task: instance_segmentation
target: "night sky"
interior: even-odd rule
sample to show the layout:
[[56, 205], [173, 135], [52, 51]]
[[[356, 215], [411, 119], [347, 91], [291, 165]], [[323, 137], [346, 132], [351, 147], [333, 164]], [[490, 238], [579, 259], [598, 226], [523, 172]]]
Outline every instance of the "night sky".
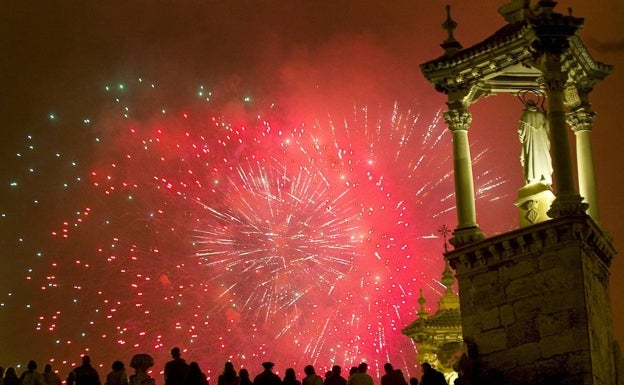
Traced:
[[[423, 288], [429, 310], [435, 311], [443, 268], [441, 226], [455, 227], [450, 136], [440, 115], [446, 102], [420, 74], [419, 64], [442, 55], [444, 5], [451, 4], [456, 37], [465, 48], [477, 43], [505, 24], [496, 10], [504, 1], [210, 1], [151, 1], [65, 2], [53, 0], [40, 3], [5, 2], [0, 5], [0, 255], [3, 273], [0, 282], [0, 366], [23, 366], [29, 358], [51, 363], [64, 373], [87, 352], [104, 375], [115, 358], [128, 362], [132, 354], [145, 351], [156, 358], [156, 380], [172, 346], [179, 345], [188, 360], [197, 361], [212, 378], [228, 359], [256, 374], [262, 361], [273, 360], [280, 375], [285, 367], [315, 364], [318, 373], [335, 363], [348, 367], [366, 359], [375, 378], [386, 360], [417, 376], [414, 347], [399, 331], [415, 318], [419, 288]], [[613, 73], [589, 95], [597, 116], [592, 133], [602, 226], [613, 236], [617, 251], [623, 248], [624, 230], [619, 199], [624, 173], [619, 157], [624, 53], [624, 3], [617, 0], [594, 1], [560, 1], [557, 10], [586, 18], [581, 36], [595, 60], [616, 66]], [[477, 221], [488, 236], [517, 227], [517, 215], [513, 202], [522, 180], [516, 129], [522, 106], [514, 96], [500, 95], [470, 106], [474, 118], [469, 132], [477, 192]], [[616, 255], [611, 272], [611, 297], [617, 339], [624, 342], [624, 262]]]

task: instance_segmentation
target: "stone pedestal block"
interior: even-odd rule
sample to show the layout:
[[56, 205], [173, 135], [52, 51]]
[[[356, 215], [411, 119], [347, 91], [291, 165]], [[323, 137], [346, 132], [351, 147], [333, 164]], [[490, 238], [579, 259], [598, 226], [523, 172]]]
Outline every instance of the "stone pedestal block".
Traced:
[[[616, 384], [616, 360], [613, 345], [613, 329], [609, 296], [609, 267], [615, 252], [610, 239], [588, 215], [553, 219], [497, 236], [449, 252], [445, 255], [456, 272], [462, 313], [463, 336], [476, 344], [483, 367], [502, 373], [506, 384], [517, 384], [570, 383], [586, 385]], [[512, 361], [504, 357], [516, 357]]]
[[545, 221], [550, 219], [547, 213], [556, 197], [549, 186], [541, 183], [534, 183], [536, 184], [527, 185], [518, 191], [518, 198], [514, 203], [519, 211], [519, 224], [521, 228]]

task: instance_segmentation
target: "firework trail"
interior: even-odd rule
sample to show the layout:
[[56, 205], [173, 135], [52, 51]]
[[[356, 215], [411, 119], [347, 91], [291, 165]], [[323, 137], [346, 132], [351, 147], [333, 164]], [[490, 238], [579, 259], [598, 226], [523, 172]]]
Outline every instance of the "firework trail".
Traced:
[[[38, 146], [39, 138], [28, 137], [18, 155], [20, 168], [10, 188], [18, 192], [48, 191], [30, 202], [47, 205], [45, 223], [54, 225], [32, 253], [39, 267], [26, 275], [28, 284], [39, 288], [39, 294], [30, 300], [34, 326], [42, 343], [52, 344], [55, 361], [70, 364], [85, 351], [105, 362], [149, 351], [164, 363], [169, 348], [176, 345], [188, 349], [187, 358], [200, 363], [209, 375], [217, 373], [227, 359], [254, 372], [269, 358], [283, 368], [315, 364], [320, 372], [335, 364], [349, 367], [366, 360], [377, 375], [388, 360], [410, 375], [415, 369], [415, 346], [399, 331], [414, 319], [419, 288], [423, 287], [433, 307], [443, 289], [438, 280], [443, 269], [441, 240], [434, 234], [442, 223], [454, 223], [453, 179], [450, 140], [439, 113], [426, 118], [395, 103], [388, 106], [355, 106], [349, 111], [331, 111], [315, 120], [284, 125], [276, 107], [240, 98], [242, 117], [226, 117], [209, 92], [200, 86], [196, 101], [173, 109], [146, 96], [157, 86], [142, 80], [105, 89], [110, 101], [97, 117], [82, 120], [83, 143], [62, 153], [52, 145]], [[498, 202], [504, 181], [483, 175], [478, 181], [478, 198]], [[487, 160], [487, 149], [478, 149], [477, 161]], [[55, 115], [50, 124], [70, 124]]]

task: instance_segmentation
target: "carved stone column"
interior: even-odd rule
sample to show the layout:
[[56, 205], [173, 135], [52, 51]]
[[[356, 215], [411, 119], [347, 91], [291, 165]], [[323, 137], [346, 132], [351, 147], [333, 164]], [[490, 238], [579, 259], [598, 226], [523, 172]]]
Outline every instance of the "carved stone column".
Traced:
[[599, 223], [599, 210], [596, 185], [594, 166], [593, 154], [591, 146], [590, 135], [593, 123], [596, 113], [591, 110], [588, 105], [580, 105], [567, 115], [568, 122], [575, 134], [576, 140], [577, 170], [578, 174], [579, 192], [589, 206], [587, 212], [590, 217]]
[[546, 92], [548, 103], [548, 117], [550, 129], [551, 150], [554, 170], [553, 175], [557, 191], [555, 200], [547, 214], [552, 218], [570, 215], [578, 215], [584, 213], [587, 207], [574, 188], [573, 176], [564, 109], [564, 82], [565, 77], [562, 71], [560, 63], [562, 47], [555, 47], [559, 42], [551, 42], [550, 49], [542, 55], [543, 82]]
[[476, 218], [474, 187], [471, 158], [467, 131], [472, 119], [471, 114], [463, 107], [450, 106], [449, 110], [444, 112], [444, 118], [452, 133], [453, 145], [454, 177], [458, 226], [453, 233], [453, 237], [450, 241], [454, 247], [465, 245], [484, 238], [484, 235], [477, 225]]

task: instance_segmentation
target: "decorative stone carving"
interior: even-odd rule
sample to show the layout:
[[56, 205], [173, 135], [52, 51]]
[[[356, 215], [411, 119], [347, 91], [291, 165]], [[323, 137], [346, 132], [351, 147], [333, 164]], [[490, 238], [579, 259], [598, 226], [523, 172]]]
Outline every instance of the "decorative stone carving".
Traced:
[[484, 239], [486, 237], [483, 233], [479, 228], [475, 226], [470, 228], [458, 229], [453, 232], [453, 237], [448, 241], [456, 248], [476, 242]]
[[569, 216], [580, 215], [584, 215], [589, 206], [588, 204], [583, 202], [583, 198], [578, 195], [563, 195], [559, 194], [556, 199], [551, 206], [547, 213], [551, 218], [558, 218], [564, 216]]
[[583, 131], [581, 130], [591, 131], [592, 126], [597, 114], [588, 107], [580, 107], [566, 114], [566, 119], [571, 128], [574, 132]]
[[472, 115], [464, 108], [460, 109], [451, 109], [443, 112], [444, 119], [448, 126], [451, 131], [456, 131], [458, 130], [467, 131], [472, 120]]

